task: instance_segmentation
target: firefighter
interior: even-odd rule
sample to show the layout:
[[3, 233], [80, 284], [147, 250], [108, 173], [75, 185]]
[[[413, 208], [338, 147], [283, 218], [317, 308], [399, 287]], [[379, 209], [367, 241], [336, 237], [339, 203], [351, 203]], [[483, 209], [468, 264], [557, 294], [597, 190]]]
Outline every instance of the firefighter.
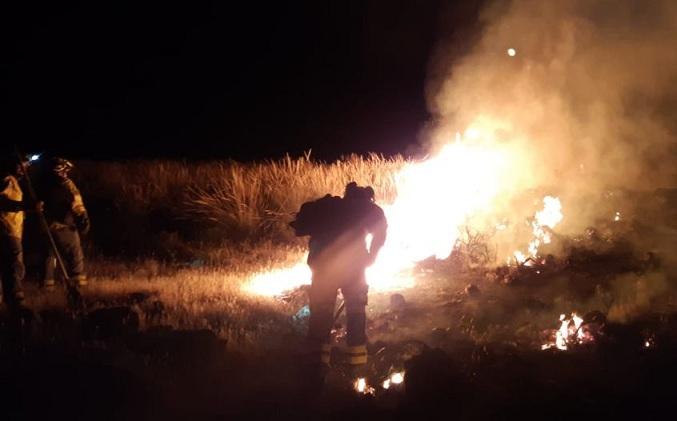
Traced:
[[[360, 187], [354, 181], [346, 186], [343, 198], [328, 195], [318, 200], [304, 204], [292, 225], [298, 235], [310, 235], [308, 264], [312, 272], [312, 281], [309, 293], [310, 303], [310, 315], [307, 341], [312, 358], [321, 372], [329, 364], [331, 347], [329, 342], [331, 329], [334, 322], [334, 312], [337, 292], [340, 288], [344, 299], [347, 319], [347, 363], [354, 368], [362, 367], [367, 363], [366, 311], [368, 287], [366, 282], [365, 271], [375, 260], [386, 239], [387, 222], [383, 210], [374, 203], [374, 190], [370, 187]], [[372, 234], [371, 246], [367, 249], [366, 236]]]
[[11, 310], [21, 308], [25, 297], [22, 286], [22, 282], [25, 275], [22, 240], [23, 232], [24, 212], [28, 210], [41, 210], [41, 204], [31, 205], [24, 200], [22, 191], [19, 182], [25, 173], [25, 163], [17, 158], [7, 157], [2, 159], [0, 166], [1, 177], [0, 186], [0, 268], [2, 280], [2, 289], [4, 302]]
[[[39, 197], [44, 201], [44, 212], [47, 223], [65, 267], [69, 279], [64, 280], [74, 286], [82, 287], [88, 284], [84, 269], [84, 256], [81, 244], [81, 235], [86, 235], [90, 228], [90, 221], [80, 193], [74, 183], [68, 176], [74, 165], [68, 160], [59, 157], [49, 159], [43, 169], [37, 188]], [[55, 284], [56, 257], [51, 247], [43, 250], [44, 268], [42, 276], [44, 288], [52, 289]]]

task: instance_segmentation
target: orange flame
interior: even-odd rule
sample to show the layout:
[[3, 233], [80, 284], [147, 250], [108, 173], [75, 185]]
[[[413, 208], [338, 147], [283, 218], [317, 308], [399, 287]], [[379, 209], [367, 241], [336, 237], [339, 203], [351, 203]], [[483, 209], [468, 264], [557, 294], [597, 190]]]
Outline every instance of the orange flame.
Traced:
[[354, 388], [358, 393], [367, 394], [374, 394], [375, 392], [374, 388], [369, 386], [365, 378], [359, 378], [355, 380], [354, 384]]
[[548, 244], [552, 241], [550, 233], [543, 227], [553, 228], [559, 224], [563, 218], [561, 202], [558, 197], [546, 196], [543, 199], [544, 208], [535, 214], [534, 219], [531, 224], [534, 238], [528, 245], [528, 256], [519, 250], [515, 251], [513, 255], [517, 263], [523, 263], [530, 257], [537, 257], [539, 248], [541, 244]]
[[579, 344], [589, 342], [593, 340], [591, 336], [586, 334], [582, 327], [584, 320], [575, 313], [571, 313], [571, 317], [567, 318], [565, 314], [560, 314], [560, 320], [561, 324], [559, 328], [555, 333], [555, 342], [542, 345], [540, 349], [545, 350], [555, 347], [560, 350], [567, 350], [571, 344]]
[[[372, 291], [387, 291], [413, 287], [416, 283], [412, 271], [416, 263], [429, 257], [446, 258], [450, 254], [459, 235], [459, 229], [469, 216], [479, 212], [491, 210], [492, 200], [508, 185], [508, 152], [492, 139], [481, 126], [468, 128], [463, 136], [457, 135], [455, 141], [447, 144], [435, 155], [425, 160], [407, 164], [396, 176], [397, 197], [392, 204], [381, 204], [388, 220], [388, 238], [375, 263], [367, 269], [367, 279]], [[255, 275], [243, 286], [246, 291], [259, 295], [273, 296], [298, 286], [310, 283], [310, 271], [303, 268], [303, 261], [299, 261], [294, 267], [263, 272]]]

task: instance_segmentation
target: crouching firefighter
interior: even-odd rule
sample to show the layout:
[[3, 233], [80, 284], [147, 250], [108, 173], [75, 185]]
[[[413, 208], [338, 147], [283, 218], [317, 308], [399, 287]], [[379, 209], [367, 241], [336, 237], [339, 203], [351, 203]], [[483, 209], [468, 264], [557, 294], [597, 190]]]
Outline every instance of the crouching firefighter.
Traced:
[[[375, 260], [386, 239], [387, 223], [383, 210], [374, 203], [374, 190], [370, 187], [360, 187], [354, 181], [346, 186], [343, 198], [327, 195], [317, 200], [303, 204], [291, 225], [299, 236], [310, 236], [308, 264], [312, 272], [312, 283], [309, 291], [310, 313], [307, 341], [310, 365], [316, 367], [321, 374], [330, 362], [330, 334], [334, 321], [334, 314], [337, 292], [340, 288], [344, 299], [347, 319], [347, 363], [357, 370], [367, 363], [366, 311], [368, 287], [366, 282], [365, 271]], [[368, 249], [366, 238], [370, 233], [372, 238]]]
[[[44, 214], [56, 246], [62, 258], [69, 279], [63, 279], [71, 285], [81, 287], [88, 285], [84, 267], [84, 256], [80, 236], [87, 234], [90, 228], [90, 221], [80, 193], [74, 183], [68, 176], [73, 167], [73, 163], [61, 158], [53, 158], [47, 161], [46, 166], [43, 170], [37, 188], [37, 194], [44, 202]], [[55, 284], [56, 257], [51, 247], [43, 250], [44, 267], [42, 275], [44, 288], [53, 288]]]

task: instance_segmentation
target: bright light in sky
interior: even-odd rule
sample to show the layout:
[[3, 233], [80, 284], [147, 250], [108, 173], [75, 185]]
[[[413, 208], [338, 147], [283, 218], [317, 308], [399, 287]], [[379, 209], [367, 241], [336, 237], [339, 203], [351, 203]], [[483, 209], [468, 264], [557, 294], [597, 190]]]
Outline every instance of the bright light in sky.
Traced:
[[516, 54], [516, 50], [513, 48], [509, 48], [507, 49], [507, 53], [510, 57], [514, 57]]

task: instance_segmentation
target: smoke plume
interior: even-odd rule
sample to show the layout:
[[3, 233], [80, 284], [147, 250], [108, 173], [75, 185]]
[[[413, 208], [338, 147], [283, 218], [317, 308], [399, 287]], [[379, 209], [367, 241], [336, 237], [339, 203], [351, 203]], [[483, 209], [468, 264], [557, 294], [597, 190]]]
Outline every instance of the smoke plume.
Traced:
[[[563, 1], [514, 0], [492, 2], [482, 12], [483, 33], [469, 55], [452, 61], [444, 56], [449, 46], [441, 45], [433, 62], [443, 69], [435, 68], [431, 73], [443, 76], [428, 81], [428, 103], [435, 117], [435, 141], [448, 140], [450, 133], [478, 125], [491, 129], [493, 139], [519, 152], [520, 175], [514, 181], [520, 189], [566, 182], [569, 188], [583, 190], [616, 187], [644, 190], [677, 185], [677, 141], [677, 2], [670, 0], [571, 0]], [[515, 56], [508, 55], [509, 47], [515, 50]]]

